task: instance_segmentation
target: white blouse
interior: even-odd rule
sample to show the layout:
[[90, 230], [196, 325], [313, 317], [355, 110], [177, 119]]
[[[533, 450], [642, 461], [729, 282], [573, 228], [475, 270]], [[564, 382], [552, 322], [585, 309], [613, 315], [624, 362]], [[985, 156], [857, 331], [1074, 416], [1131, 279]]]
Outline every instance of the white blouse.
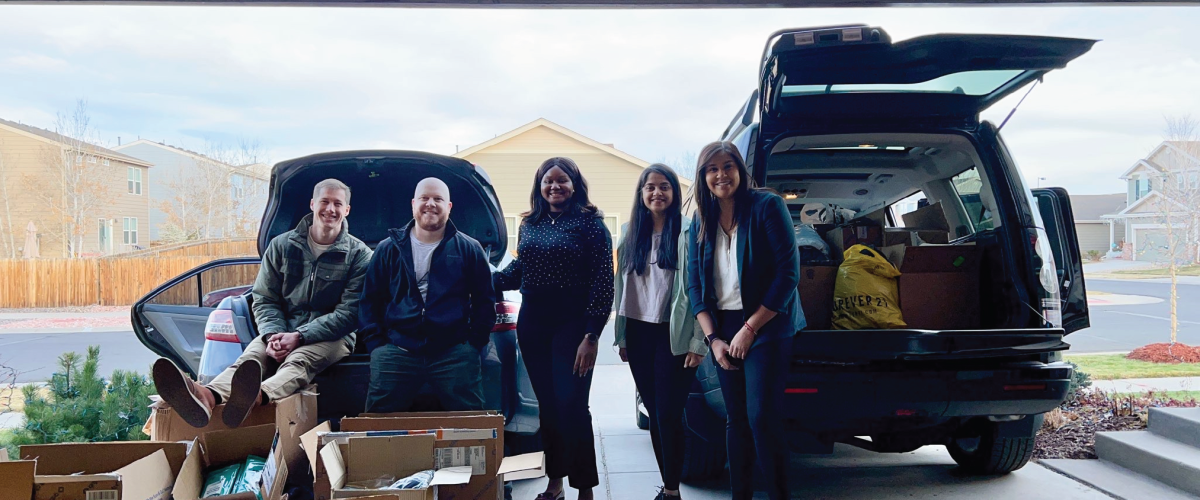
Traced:
[[730, 235], [719, 228], [714, 254], [714, 276], [716, 288], [717, 310], [741, 310], [743, 307], [740, 290], [740, 277], [738, 273], [737, 256], [737, 228], [735, 227]]

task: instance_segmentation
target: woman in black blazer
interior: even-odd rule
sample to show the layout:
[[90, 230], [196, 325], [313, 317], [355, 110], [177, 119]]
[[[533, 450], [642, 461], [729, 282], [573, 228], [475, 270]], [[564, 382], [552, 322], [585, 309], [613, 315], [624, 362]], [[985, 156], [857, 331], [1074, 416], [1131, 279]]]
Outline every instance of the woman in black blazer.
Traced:
[[753, 497], [752, 473], [756, 455], [772, 500], [789, 498], [786, 480], [788, 455], [783, 425], [782, 407], [793, 336], [806, 325], [798, 296], [799, 258], [790, 214], [781, 196], [756, 189], [736, 146], [728, 142], [716, 142], [704, 147], [698, 159], [695, 193], [698, 215], [693, 221], [688, 262], [688, 290], [693, 310], [719, 367], [718, 374], [728, 415], [727, 438], [733, 499], [749, 499]]

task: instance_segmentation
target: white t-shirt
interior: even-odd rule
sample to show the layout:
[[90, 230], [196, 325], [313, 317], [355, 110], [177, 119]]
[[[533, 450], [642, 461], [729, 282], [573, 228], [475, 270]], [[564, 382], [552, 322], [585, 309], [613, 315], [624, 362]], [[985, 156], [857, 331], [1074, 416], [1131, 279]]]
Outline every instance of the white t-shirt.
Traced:
[[669, 323], [669, 312], [673, 289], [675, 270], [660, 268], [657, 261], [662, 238], [662, 233], [655, 233], [652, 238], [652, 246], [648, 259], [647, 267], [641, 276], [632, 270], [626, 275], [618, 315], [650, 323]]
[[414, 270], [420, 292], [423, 300], [427, 300], [428, 286], [428, 275], [430, 271], [432, 253], [436, 248], [440, 242], [430, 243], [425, 243], [416, 238], [415, 230], [410, 233], [410, 239], [413, 256]]
[[314, 256], [314, 260], [317, 259], [330, 248], [334, 244], [322, 245], [317, 243], [312, 237], [311, 232], [307, 235], [307, 240], [310, 250]]
[[714, 252], [714, 277], [718, 310], [739, 310], [743, 309], [740, 290], [740, 277], [738, 273], [737, 254], [737, 227], [733, 229], [732, 234], [727, 233], [719, 227]]

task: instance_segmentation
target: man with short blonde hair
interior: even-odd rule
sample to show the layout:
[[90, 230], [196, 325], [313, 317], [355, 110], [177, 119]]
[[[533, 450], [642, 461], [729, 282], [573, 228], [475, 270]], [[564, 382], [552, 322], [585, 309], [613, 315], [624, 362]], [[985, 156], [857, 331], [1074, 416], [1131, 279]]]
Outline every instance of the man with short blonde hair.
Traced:
[[316, 185], [310, 204], [312, 213], [305, 216], [293, 230], [275, 237], [267, 247], [252, 292], [254, 317], [260, 336], [252, 341], [237, 361], [206, 386], [191, 380], [166, 359], [158, 359], [153, 368], [154, 380], [160, 396], [190, 425], [201, 428], [208, 424], [213, 407], [224, 402], [223, 420], [227, 427], [239, 427], [254, 406], [285, 398], [308, 384], [318, 373], [350, 354], [354, 347], [360, 295], [372, 251], [361, 241], [349, 234], [346, 218], [350, 211], [350, 188], [337, 179], [326, 179]]

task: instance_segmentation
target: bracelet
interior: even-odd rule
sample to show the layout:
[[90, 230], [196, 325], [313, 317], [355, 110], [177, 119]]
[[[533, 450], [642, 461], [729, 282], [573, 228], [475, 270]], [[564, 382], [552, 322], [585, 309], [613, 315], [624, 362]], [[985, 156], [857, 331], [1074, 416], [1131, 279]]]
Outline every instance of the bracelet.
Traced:
[[752, 336], [756, 336], [758, 334], [757, 333], [756, 329], [751, 326], [748, 322], [744, 322], [744, 328], [745, 328], [750, 332]]
[[719, 340], [718, 336], [715, 334], [711, 334], [713, 335], [709, 335], [705, 336], [705, 343], [706, 345], [711, 347], [712, 342], [716, 341], [714, 340]]

